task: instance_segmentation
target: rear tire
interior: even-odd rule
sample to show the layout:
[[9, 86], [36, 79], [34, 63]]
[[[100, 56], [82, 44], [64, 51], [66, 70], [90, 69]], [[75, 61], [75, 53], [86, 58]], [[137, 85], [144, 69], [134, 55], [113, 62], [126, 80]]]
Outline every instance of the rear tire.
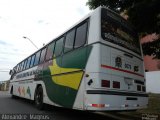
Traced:
[[41, 110], [44, 108], [43, 99], [43, 90], [42, 86], [40, 86], [36, 89], [35, 96], [35, 104], [38, 109]]

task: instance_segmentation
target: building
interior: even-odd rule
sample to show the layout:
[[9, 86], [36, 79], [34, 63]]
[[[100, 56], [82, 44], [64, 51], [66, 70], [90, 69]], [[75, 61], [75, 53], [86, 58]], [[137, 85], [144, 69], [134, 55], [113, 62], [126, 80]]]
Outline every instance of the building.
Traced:
[[6, 81], [0, 81], [0, 91], [8, 91], [9, 89], [9, 85], [10, 81], [8, 80]]
[[[160, 86], [159, 88], [160, 82], [160, 60], [158, 59], [153, 59], [153, 56], [149, 56], [148, 55], [144, 56], [144, 62], [145, 70], [147, 71], [146, 74], [146, 91], [149, 92], [156, 93], [160, 93]], [[159, 36], [158, 35], [154, 33], [155, 34], [151, 34], [146, 36], [141, 39], [141, 44], [148, 42], [151, 42], [159, 38]]]

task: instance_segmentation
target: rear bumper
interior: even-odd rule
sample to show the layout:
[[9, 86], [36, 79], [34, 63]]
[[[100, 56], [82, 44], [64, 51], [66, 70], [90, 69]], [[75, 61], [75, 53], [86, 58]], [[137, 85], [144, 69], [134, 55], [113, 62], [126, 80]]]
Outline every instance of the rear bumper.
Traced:
[[136, 93], [126, 92], [112, 91], [98, 90], [87, 90], [87, 94], [101, 94], [110, 95], [114, 95], [127, 96], [137, 96], [144, 97], [148, 97], [148, 94], [144, 93], [146, 94], [142, 93]]
[[111, 111], [115, 110], [122, 111], [135, 110], [139, 109], [146, 108], [148, 104], [148, 94], [135, 93], [127, 92], [112, 91], [98, 90], [87, 90], [85, 105], [85, 109], [87, 110], [100, 111]]

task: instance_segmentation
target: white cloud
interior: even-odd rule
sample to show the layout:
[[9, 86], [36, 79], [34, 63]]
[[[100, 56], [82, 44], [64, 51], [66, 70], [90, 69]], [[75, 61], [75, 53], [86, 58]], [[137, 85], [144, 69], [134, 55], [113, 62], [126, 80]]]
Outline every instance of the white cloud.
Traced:
[[[0, 44], [0, 69], [5, 68], [11, 68], [23, 59], [35, 51], [36, 51], [36, 48], [29, 42], [30, 41], [21, 37], [26, 36], [32, 40], [39, 48], [42, 47], [43, 43], [47, 43], [58, 35], [65, 31], [67, 28], [71, 26], [89, 12], [88, 7], [84, 4], [86, 4], [87, 0], [60, 0], [56, 1], [52, 0], [0, 0], [0, 41], [2, 41], [10, 44], [8, 45], [4, 45]], [[5, 74], [1, 72], [0, 75], [0, 80], [8, 79], [10, 77]], [[2, 59], [5, 58], [7, 59]]]

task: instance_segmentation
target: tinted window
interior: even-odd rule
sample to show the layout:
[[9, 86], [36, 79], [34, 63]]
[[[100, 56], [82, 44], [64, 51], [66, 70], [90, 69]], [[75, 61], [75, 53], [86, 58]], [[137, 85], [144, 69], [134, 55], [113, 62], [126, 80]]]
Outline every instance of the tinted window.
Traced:
[[20, 62], [18, 71], [21, 71], [22, 63], [21, 64]]
[[15, 74], [16, 72], [17, 66], [16, 66], [13, 68], [14, 72]]
[[26, 59], [23, 66], [23, 70], [25, 70], [26, 69], [27, 61]]
[[19, 67], [19, 63], [17, 66], [16, 72], [18, 72]]
[[23, 63], [19, 63], [19, 67], [18, 71], [21, 71], [21, 64]]
[[75, 42], [75, 47], [74, 45], [75, 48], [83, 46], [86, 42], [87, 30], [87, 23], [85, 23], [83, 24], [77, 28]]
[[140, 49], [138, 37], [137, 33], [136, 33], [134, 28], [125, 20], [120, 16], [112, 12], [105, 9], [102, 9], [101, 18], [101, 35], [104, 40], [108, 41], [120, 46], [124, 47], [133, 51], [140, 54]]
[[24, 70], [23, 69], [24, 62], [22, 62], [20, 67], [20, 71]]
[[36, 54], [35, 61], [34, 60], [34, 65], [37, 65], [39, 62], [40, 56], [40, 52], [42, 51], [38, 51]]
[[48, 60], [52, 58], [53, 56], [54, 48], [55, 46], [55, 42], [51, 42], [53, 43], [50, 43], [47, 49], [46, 60]]
[[31, 58], [30, 67], [32, 67], [35, 59], [35, 55], [34, 54]]
[[46, 52], [46, 48], [44, 48], [41, 53], [40, 62], [41, 64], [44, 60]]
[[30, 64], [31, 58], [30, 56], [28, 59], [28, 61], [26, 67], [26, 69], [28, 69]]
[[17, 73], [17, 70], [18, 66], [16, 65], [15, 70]]
[[71, 31], [67, 33], [65, 43], [64, 52], [67, 52], [73, 49], [74, 40], [75, 34], [75, 29], [71, 30]]
[[60, 38], [60, 39], [56, 41], [55, 53], [55, 57], [59, 56], [62, 52], [63, 48], [63, 43], [64, 37]]

